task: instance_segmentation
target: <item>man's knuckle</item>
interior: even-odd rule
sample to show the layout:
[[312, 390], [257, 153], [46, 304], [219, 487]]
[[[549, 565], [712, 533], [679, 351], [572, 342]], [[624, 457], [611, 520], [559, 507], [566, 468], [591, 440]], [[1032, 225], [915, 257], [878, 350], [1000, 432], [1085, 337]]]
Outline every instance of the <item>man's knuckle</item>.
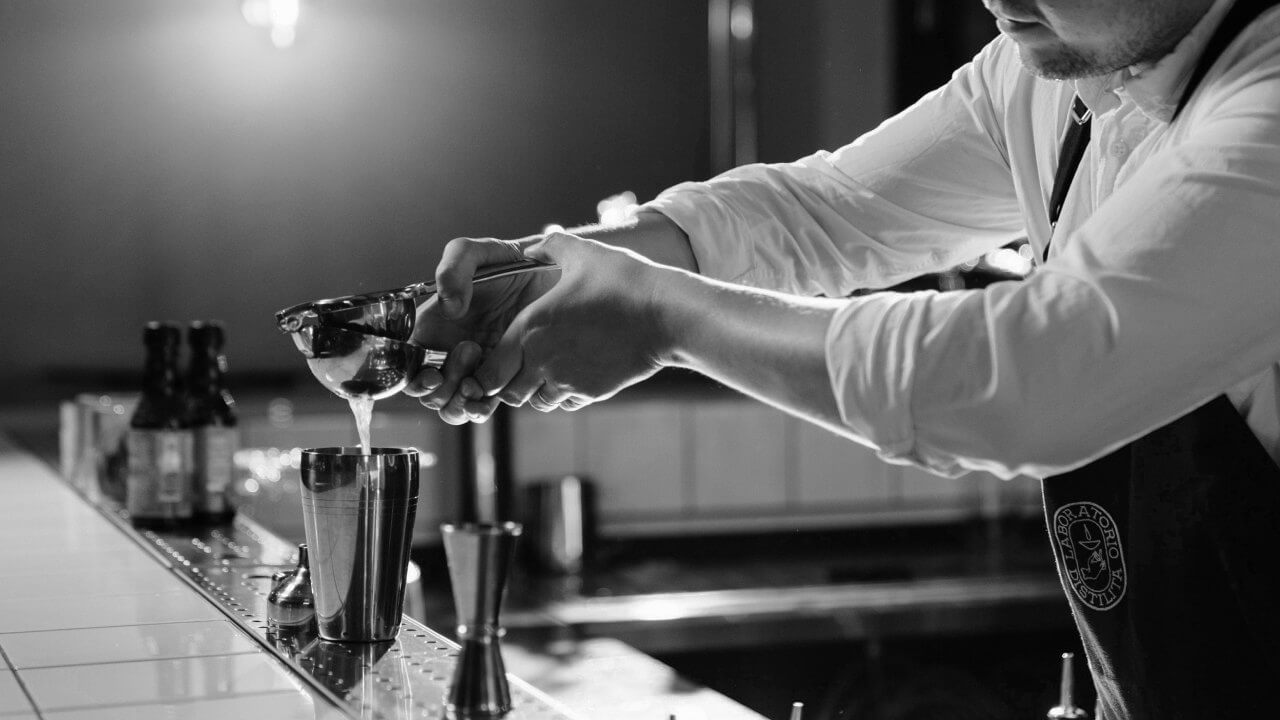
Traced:
[[442, 252], [442, 258], [455, 261], [460, 257], [466, 254], [471, 245], [472, 241], [470, 238], [459, 237], [452, 239], [446, 243]]

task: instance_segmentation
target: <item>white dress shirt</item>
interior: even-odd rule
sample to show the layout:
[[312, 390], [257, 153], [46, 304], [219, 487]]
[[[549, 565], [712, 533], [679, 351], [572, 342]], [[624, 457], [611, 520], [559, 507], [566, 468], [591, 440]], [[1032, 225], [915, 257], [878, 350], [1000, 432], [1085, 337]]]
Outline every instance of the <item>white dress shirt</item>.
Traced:
[[1025, 236], [1039, 256], [1050, 240], [1047, 205], [1073, 95], [1078, 92], [1093, 112], [1092, 139], [1064, 207], [1047, 261], [1025, 280], [996, 283], [982, 290], [875, 294], [848, 300], [827, 328], [826, 355], [832, 391], [850, 436], [873, 446], [889, 461], [914, 463], [946, 475], [981, 469], [1002, 476], [1056, 474], [1091, 461], [1226, 392], [1270, 454], [1280, 463], [1280, 11], [1270, 11], [1244, 31], [1219, 58], [1175, 122], [1169, 120], [1193, 65], [1230, 1], [1220, 0], [1172, 53], [1154, 64], [1074, 83], [1040, 80], [1022, 67], [1013, 41], [998, 37], [942, 87], [846, 147], [785, 164], [743, 166], [705, 182], [676, 185], [648, 204], [686, 230], [703, 275], [791, 293], [839, 297], [955, 266]]

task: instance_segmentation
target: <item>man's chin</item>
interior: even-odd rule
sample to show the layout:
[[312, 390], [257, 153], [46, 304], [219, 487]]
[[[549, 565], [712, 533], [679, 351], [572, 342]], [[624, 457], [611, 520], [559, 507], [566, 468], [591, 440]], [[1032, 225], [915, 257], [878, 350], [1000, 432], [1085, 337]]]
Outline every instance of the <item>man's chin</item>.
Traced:
[[1107, 72], [1106, 68], [1101, 68], [1097, 62], [1075, 51], [1065, 47], [1045, 48], [1028, 48], [1022, 45], [1018, 45], [1020, 61], [1027, 70], [1041, 78], [1056, 80], [1072, 80], [1099, 75]]

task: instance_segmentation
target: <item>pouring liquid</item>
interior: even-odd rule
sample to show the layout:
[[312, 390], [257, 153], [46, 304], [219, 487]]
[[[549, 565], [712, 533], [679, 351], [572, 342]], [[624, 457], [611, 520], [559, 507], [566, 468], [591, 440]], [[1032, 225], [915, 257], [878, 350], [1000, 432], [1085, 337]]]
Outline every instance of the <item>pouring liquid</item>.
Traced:
[[373, 408], [375, 401], [372, 397], [353, 397], [349, 399], [349, 404], [353, 414], [363, 454], [367, 455], [371, 454], [370, 428]]

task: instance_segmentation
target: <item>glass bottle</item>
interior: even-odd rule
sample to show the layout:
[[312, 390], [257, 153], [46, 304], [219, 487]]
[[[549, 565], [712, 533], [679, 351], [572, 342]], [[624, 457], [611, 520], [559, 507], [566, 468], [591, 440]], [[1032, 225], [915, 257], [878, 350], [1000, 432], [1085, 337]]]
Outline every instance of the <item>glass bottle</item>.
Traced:
[[193, 515], [192, 488], [193, 453], [193, 435], [186, 422], [178, 368], [178, 355], [182, 331], [174, 324], [151, 322], [144, 329], [146, 356], [142, 395], [132, 416], [126, 438], [128, 469], [126, 484], [126, 507], [134, 523], [146, 527], [172, 527], [190, 519]]
[[199, 519], [211, 522], [223, 522], [229, 520], [234, 511], [229, 502], [228, 495], [233, 478], [235, 454], [239, 446], [239, 433], [233, 399], [224, 386], [226, 359], [223, 353], [224, 333], [221, 323], [195, 321], [188, 329], [190, 356], [186, 420], [194, 435], [194, 477], [193, 494], [195, 514]]

